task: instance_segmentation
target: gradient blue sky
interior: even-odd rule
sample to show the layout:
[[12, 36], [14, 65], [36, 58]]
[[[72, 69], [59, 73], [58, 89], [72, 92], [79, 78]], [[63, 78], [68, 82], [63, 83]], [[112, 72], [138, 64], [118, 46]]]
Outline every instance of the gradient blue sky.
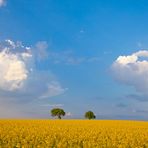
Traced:
[[[9, 53], [4, 53], [9, 56], [5, 57], [9, 65], [5, 65], [5, 59], [0, 58], [0, 72], [5, 71], [5, 75], [1, 75], [0, 86], [0, 118], [46, 118], [50, 117], [49, 110], [54, 107], [59, 107], [64, 108], [67, 113], [67, 118], [82, 118], [85, 111], [90, 110], [94, 111], [98, 118], [113, 119], [148, 119], [148, 96], [146, 92], [148, 83], [147, 79], [148, 69], [147, 61], [148, 33], [148, 0], [126, 0], [122, 1], [114, 0], [87, 0], [83, 1], [77, 0], [20, 0], [5, 0], [0, 0], [0, 51], [1, 55], [5, 47], [9, 48]], [[26, 77], [18, 80], [18, 73], [12, 74], [11, 80], [6, 80], [5, 76], [10, 69], [2, 69], [9, 66], [12, 61], [12, 54], [17, 56], [16, 60], [22, 60], [19, 53], [24, 52], [28, 52], [27, 47], [29, 47], [31, 58], [30, 62], [23, 61], [26, 69], [29, 69]], [[128, 61], [134, 54], [138, 57], [140, 64], [136, 61], [132, 62], [127, 62], [128, 70], [120, 65], [123, 61]], [[19, 84], [23, 85], [19, 88], [12, 89], [15, 84]], [[123, 60], [116, 60], [120, 55]], [[12, 49], [12, 43], [16, 45]], [[146, 62], [144, 67], [142, 61]], [[136, 68], [142, 72], [137, 71]], [[16, 70], [12, 68], [12, 71]]]

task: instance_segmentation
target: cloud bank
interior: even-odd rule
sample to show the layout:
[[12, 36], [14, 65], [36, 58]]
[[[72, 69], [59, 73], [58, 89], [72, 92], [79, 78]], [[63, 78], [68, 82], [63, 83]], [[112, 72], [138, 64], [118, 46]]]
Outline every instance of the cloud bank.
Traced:
[[133, 86], [136, 90], [137, 91], [146, 94], [148, 94], [148, 50], [141, 50], [137, 52], [130, 55], [124, 56], [119, 56], [112, 65], [111, 67], [114, 78], [121, 83], [127, 85]]

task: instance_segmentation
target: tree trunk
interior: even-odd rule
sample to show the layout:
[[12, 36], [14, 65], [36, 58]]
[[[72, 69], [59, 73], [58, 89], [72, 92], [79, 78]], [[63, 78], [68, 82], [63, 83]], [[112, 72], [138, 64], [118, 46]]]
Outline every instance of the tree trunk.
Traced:
[[62, 116], [58, 115], [58, 119], [61, 119], [61, 117]]

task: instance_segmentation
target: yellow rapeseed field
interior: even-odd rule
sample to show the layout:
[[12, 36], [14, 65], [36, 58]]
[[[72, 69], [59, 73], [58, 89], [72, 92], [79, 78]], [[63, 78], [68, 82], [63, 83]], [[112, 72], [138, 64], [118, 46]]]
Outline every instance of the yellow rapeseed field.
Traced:
[[128, 121], [106, 120], [0, 120], [0, 148], [20, 148], [18, 147], [27, 148], [83, 148], [148, 148], [148, 122]]

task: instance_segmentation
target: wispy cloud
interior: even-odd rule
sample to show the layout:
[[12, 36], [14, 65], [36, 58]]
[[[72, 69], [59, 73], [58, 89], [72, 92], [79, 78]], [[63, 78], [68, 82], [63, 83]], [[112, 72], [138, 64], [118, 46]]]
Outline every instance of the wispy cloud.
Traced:
[[148, 110], [135, 110], [136, 114], [137, 113], [147, 114], [148, 112]]
[[126, 108], [128, 105], [123, 103], [119, 103], [115, 105], [117, 106], [116, 107], [122, 108]]
[[46, 41], [39, 41], [35, 46], [33, 51], [36, 56], [38, 60], [47, 60], [48, 58], [48, 61], [54, 64], [58, 64], [71, 65], [78, 65], [84, 63], [91, 63], [98, 62], [100, 61], [100, 57], [96, 56], [89, 56], [91, 57], [85, 56], [81, 56], [75, 55], [75, 53], [71, 50], [65, 50], [58, 52], [51, 49], [50, 50], [51, 46], [50, 48], [48, 44]]
[[47, 51], [48, 47], [48, 43], [45, 41], [41, 41], [37, 42], [35, 46], [33, 51], [36, 56], [38, 60], [42, 60], [48, 58], [49, 54], [48, 49]]
[[130, 94], [125, 96], [126, 98], [136, 100], [142, 102], [147, 102], [148, 100], [148, 95], [138, 94]]
[[63, 88], [58, 81], [53, 81], [51, 82], [48, 84], [47, 83], [48, 86], [47, 91], [39, 98], [48, 98], [63, 94], [63, 92], [64, 94], [66, 90], [67, 92], [68, 88]]
[[63, 104], [43, 104], [40, 106], [47, 107], [63, 107], [65, 105]]
[[6, 4], [6, 0], [0, 0], [0, 7], [7, 5]]
[[141, 42], [138, 42], [137, 45], [139, 48], [143, 48], [141, 47], [143, 46]]
[[82, 28], [80, 31], [81, 34], [86, 32], [85, 31], [83, 28]]
[[66, 52], [56, 53], [54, 52], [50, 53], [50, 59], [52, 60], [49, 60], [55, 64], [59, 64], [72, 65], [77, 65], [85, 63], [91, 63], [98, 62], [100, 61], [100, 57], [94, 56], [90, 57], [82, 56], [84, 57], [75, 56], [72, 52], [68, 52], [64, 51]]

